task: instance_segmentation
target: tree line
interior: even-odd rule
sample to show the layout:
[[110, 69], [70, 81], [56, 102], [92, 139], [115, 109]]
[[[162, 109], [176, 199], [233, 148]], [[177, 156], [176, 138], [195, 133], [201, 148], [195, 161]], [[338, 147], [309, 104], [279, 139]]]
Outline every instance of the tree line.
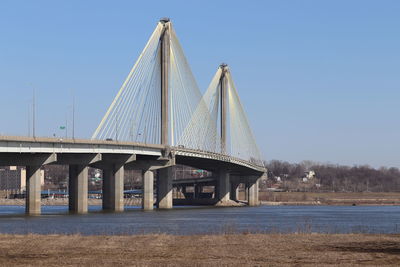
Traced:
[[[400, 191], [400, 169], [393, 167], [389, 168], [383, 167], [376, 169], [367, 165], [355, 166], [348, 166], [318, 163], [310, 161], [305, 161], [298, 163], [291, 163], [277, 160], [273, 160], [265, 163], [268, 170], [269, 181], [266, 186], [279, 183], [281, 188], [288, 191], [320, 191], [343, 192], [387, 192]], [[315, 171], [315, 178], [305, 182], [302, 179], [308, 171]]]

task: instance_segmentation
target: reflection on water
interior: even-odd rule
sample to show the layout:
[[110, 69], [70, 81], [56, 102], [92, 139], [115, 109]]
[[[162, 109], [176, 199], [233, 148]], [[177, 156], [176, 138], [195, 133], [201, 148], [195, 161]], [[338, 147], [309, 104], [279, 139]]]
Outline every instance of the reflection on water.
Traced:
[[0, 206], [0, 233], [16, 233], [20, 234], [29, 233], [51, 234], [56, 233], [79, 233], [87, 235], [108, 234], [133, 234], [156, 233], [184, 234], [251, 232], [308, 232], [341, 233], [357, 232], [366, 233], [400, 233], [400, 206], [271, 206], [249, 207], [220, 208], [204, 207], [177, 207], [172, 210], [158, 210], [145, 212], [136, 207], [127, 207], [125, 212], [119, 213], [110, 213], [102, 212], [100, 206], [90, 206], [90, 213], [83, 215], [74, 215], [68, 214], [67, 206], [46, 206], [42, 208], [43, 215], [31, 217], [24, 215], [24, 207], [16, 206]]

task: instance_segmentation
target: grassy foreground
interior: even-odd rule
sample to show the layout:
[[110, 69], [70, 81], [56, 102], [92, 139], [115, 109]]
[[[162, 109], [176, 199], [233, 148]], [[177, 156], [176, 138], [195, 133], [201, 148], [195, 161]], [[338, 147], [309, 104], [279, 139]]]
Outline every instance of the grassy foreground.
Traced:
[[350, 234], [346, 235], [310, 234], [236, 234], [214, 235], [177, 236], [161, 234], [157, 235], [111, 236], [53, 235], [0, 235], [0, 266], [28, 265], [33, 266], [53, 266], [57, 265], [82, 266], [111, 266], [122, 265], [153, 266], [157, 265], [180, 266], [267, 266], [286, 265], [311, 266], [340, 265], [344, 266], [363, 265], [388, 265], [397, 266], [400, 262], [400, 235], [372, 235]]

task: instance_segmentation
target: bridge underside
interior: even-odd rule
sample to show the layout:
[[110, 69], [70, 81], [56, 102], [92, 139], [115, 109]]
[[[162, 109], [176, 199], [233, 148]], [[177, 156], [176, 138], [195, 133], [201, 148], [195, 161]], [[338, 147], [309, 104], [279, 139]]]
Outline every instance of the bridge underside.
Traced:
[[[223, 155], [209, 154], [203, 152], [186, 150], [182, 151], [176, 148], [141, 144], [82, 140], [63, 140], [55, 139], [9, 138], [0, 138], [0, 166], [26, 166], [26, 213], [31, 214], [41, 214], [41, 196], [40, 169], [43, 165], [56, 164], [69, 166], [69, 211], [77, 213], [86, 213], [88, 209], [88, 167], [97, 168], [103, 170], [103, 208], [107, 210], [120, 211], [124, 209], [123, 202], [124, 170], [141, 170], [143, 182], [142, 206], [144, 210], [152, 210], [155, 203], [158, 208], [169, 209], [173, 207], [173, 188], [181, 190], [185, 187], [196, 187], [197, 198], [207, 196], [206, 192], [202, 192], [202, 188], [207, 186], [200, 181], [187, 181], [187, 184], [177, 184], [173, 179], [172, 167], [179, 164], [213, 172], [213, 179], [207, 182], [209, 186], [213, 186], [214, 191], [213, 195], [208, 194], [209, 204], [220, 203], [227, 203], [231, 200], [236, 200], [238, 184], [244, 184], [248, 192], [248, 205], [258, 205], [258, 179], [264, 174], [259, 167]], [[153, 201], [156, 194], [157, 200]], [[157, 192], [152, 191], [156, 188]]]
[[220, 161], [216, 161], [212, 159], [204, 158], [198, 158], [194, 157], [182, 156], [176, 155], [176, 163], [179, 164], [210, 171], [217, 172], [221, 169], [228, 170], [230, 174], [234, 175], [243, 176], [261, 176], [265, 173], [257, 170], [251, 169], [229, 162]]

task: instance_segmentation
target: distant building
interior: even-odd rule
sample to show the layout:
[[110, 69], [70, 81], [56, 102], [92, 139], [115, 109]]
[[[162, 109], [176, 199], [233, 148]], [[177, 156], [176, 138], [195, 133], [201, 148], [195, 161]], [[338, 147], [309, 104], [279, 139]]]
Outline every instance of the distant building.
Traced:
[[315, 178], [316, 174], [315, 172], [311, 170], [311, 171], [306, 172], [305, 174], [307, 179], [311, 179]]
[[302, 182], [307, 182], [315, 178], [316, 177], [316, 173], [313, 171], [309, 171], [304, 173], [304, 177], [301, 178]]
[[[11, 167], [4, 167], [0, 168], [0, 190], [14, 190], [22, 192], [26, 190], [26, 169], [21, 167], [13, 166], [9, 166]], [[40, 170], [41, 180], [41, 185], [44, 185], [44, 170]]]

